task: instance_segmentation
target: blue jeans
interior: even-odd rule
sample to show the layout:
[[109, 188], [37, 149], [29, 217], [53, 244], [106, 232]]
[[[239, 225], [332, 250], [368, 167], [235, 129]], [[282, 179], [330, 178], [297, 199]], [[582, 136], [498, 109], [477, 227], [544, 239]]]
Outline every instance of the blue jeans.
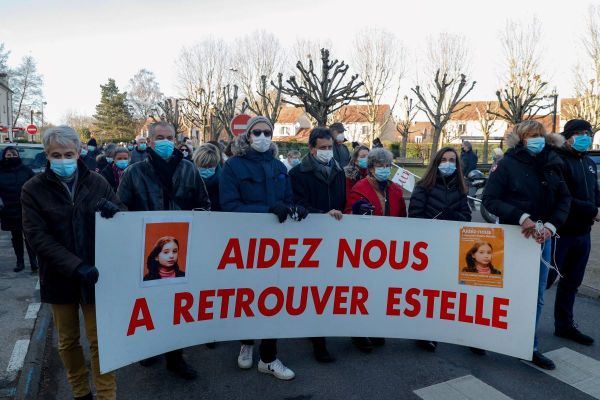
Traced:
[[543, 246], [540, 263], [539, 279], [538, 286], [538, 298], [537, 303], [536, 322], [535, 327], [536, 333], [534, 339], [534, 351], [538, 351], [538, 343], [537, 330], [542, 311], [544, 304], [544, 292], [546, 288], [548, 277], [549, 269], [541, 260], [551, 263], [551, 239], [549, 239], [541, 246]]

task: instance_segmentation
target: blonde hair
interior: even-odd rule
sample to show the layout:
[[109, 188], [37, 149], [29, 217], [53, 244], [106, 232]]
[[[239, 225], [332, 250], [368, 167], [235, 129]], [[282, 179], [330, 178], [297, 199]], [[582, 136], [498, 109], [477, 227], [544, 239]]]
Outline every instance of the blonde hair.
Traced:
[[197, 148], [193, 156], [193, 162], [197, 167], [201, 167], [216, 166], [220, 164], [221, 160], [220, 150], [214, 145], [209, 143], [206, 143]]

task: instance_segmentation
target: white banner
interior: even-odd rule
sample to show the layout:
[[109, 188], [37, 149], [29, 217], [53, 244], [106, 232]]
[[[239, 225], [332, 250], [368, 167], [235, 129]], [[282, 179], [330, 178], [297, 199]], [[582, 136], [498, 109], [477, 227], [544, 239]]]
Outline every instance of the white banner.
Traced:
[[278, 224], [274, 215], [195, 212], [120, 212], [111, 220], [96, 218], [96, 263], [101, 275], [95, 290], [101, 372], [107, 372], [145, 358], [177, 349], [209, 342], [245, 339], [339, 336], [406, 338], [432, 340], [476, 347], [527, 359], [532, 356], [540, 248], [531, 240], [523, 239], [519, 227], [401, 218], [346, 216], [339, 222], [326, 215], [311, 215], [304, 221]]
[[397, 168], [397, 172], [393, 175], [392, 181], [396, 183], [402, 187], [406, 190], [412, 193], [414, 191], [415, 183], [415, 175], [406, 169], [399, 166], [395, 165]]

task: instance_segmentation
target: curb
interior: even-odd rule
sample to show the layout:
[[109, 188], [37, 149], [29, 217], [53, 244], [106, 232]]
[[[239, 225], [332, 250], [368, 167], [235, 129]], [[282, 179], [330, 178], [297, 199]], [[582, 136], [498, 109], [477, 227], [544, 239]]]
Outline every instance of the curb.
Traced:
[[578, 294], [579, 294], [585, 297], [591, 298], [595, 300], [600, 300], [600, 290], [596, 288], [582, 284], [579, 288]]
[[31, 400], [38, 399], [43, 362], [48, 333], [52, 326], [51, 322], [52, 318], [49, 306], [43, 302], [39, 311], [31, 337], [28, 351], [18, 381], [16, 391], [15, 400]]

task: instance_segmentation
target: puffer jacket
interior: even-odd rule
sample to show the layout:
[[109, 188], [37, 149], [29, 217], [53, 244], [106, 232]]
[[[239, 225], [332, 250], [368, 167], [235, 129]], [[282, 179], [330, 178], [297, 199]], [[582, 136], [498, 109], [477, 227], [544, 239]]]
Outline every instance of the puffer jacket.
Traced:
[[165, 187], [154, 165], [165, 165], [165, 161], [160, 158], [153, 150], [149, 149], [147, 159], [129, 166], [122, 177], [117, 192], [118, 196], [130, 211], [182, 210], [203, 209], [210, 210], [210, 202], [206, 188], [194, 164], [187, 160], [183, 160], [181, 152], [175, 149], [172, 162], [176, 164], [170, 182], [172, 187]]
[[536, 156], [532, 155], [521, 143], [515, 147], [509, 149], [495, 171], [489, 178], [483, 193], [483, 203], [487, 210], [499, 218], [500, 223], [518, 225], [523, 214], [529, 214], [532, 221], [541, 221], [545, 223], [550, 223], [558, 230], [567, 219], [571, 202], [571, 197], [563, 176], [564, 164], [552, 146], [548, 145]]
[[327, 178], [318, 172], [316, 164], [317, 163], [311, 155], [307, 155], [298, 166], [294, 167], [289, 173], [291, 180], [295, 203], [303, 206], [311, 213], [326, 213], [334, 209], [342, 212], [346, 203], [345, 186], [345, 176], [342, 170], [336, 162], [332, 160], [331, 172]]
[[374, 186], [380, 183], [368, 177], [358, 182], [352, 189], [350, 197], [348, 198], [344, 212], [347, 214], [352, 214], [354, 204], [359, 201], [368, 201], [374, 208], [373, 215], [380, 216], [407, 217], [406, 206], [403, 196], [403, 189], [397, 184], [391, 181], [387, 181], [385, 189], [382, 195], [383, 203]]
[[18, 160], [17, 165], [10, 165], [7, 159], [0, 160], [0, 198], [3, 202], [4, 206], [0, 212], [1, 230], [8, 231], [21, 229], [21, 190], [23, 186], [28, 180], [34, 176], [33, 171], [28, 167], [24, 165], [20, 159], [13, 158], [12, 160]]
[[290, 180], [287, 169], [283, 163], [275, 158], [273, 149], [262, 153], [249, 149], [245, 154], [240, 154], [228, 159], [224, 166], [220, 179], [219, 190], [222, 211], [230, 212], [268, 213], [270, 208], [279, 202], [289, 206], [293, 205], [293, 197]]
[[447, 220], [456, 221], [471, 221], [471, 212], [467, 202], [467, 193], [461, 193], [458, 186], [458, 178], [456, 172], [452, 175], [448, 177], [444, 177], [438, 172], [435, 186], [429, 189], [417, 184], [411, 196], [408, 212], [409, 218], [417, 218]]
[[564, 177], [570, 193], [572, 197], [570, 211], [567, 219], [563, 226], [559, 229], [559, 235], [582, 235], [590, 232], [600, 205], [600, 194], [597, 177], [597, 168], [595, 163], [587, 154], [574, 152], [564, 148], [556, 150], [564, 163]]
[[99, 200], [104, 198], [124, 208], [110, 186], [102, 176], [88, 170], [83, 161], [79, 159], [76, 185], [73, 200], [66, 188], [48, 166], [45, 171], [29, 180], [23, 187], [21, 197], [24, 234], [39, 259], [41, 301], [53, 304], [93, 304], [95, 299], [94, 285], [81, 283], [73, 277], [74, 271], [82, 264], [95, 265], [95, 207]]

